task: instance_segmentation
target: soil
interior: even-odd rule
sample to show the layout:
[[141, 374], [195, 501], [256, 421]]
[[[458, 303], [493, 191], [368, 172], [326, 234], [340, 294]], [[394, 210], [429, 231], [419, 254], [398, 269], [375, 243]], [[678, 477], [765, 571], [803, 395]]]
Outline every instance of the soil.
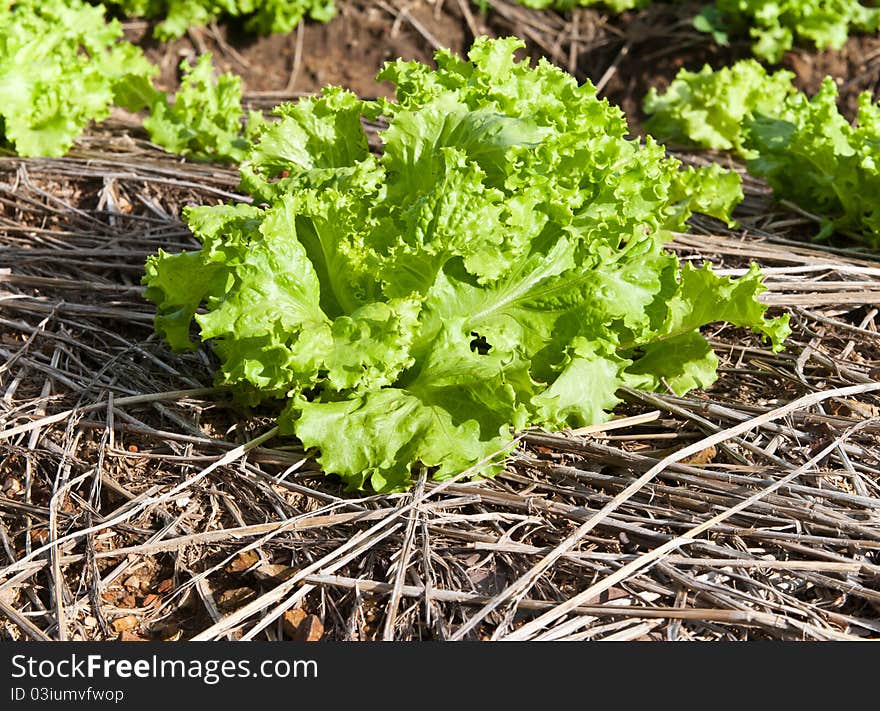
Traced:
[[[314, 93], [327, 84], [341, 85], [366, 98], [391, 95], [391, 87], [377, 84], [374, 79], [384, 62], [394, 58], [430, 62], [435, 49], [442, 46], [464, 54], [477, 33], [493, 36], [515, 35], [525, 39], [531, 57], [546, 56], [578, 77], [598, 85], [606, 97], [623, 108], [635, 133], [640, 133], [640, 101], [650, 87], [664, 88], [682, 67], [695, 71], [707, 63], [717, 68], [751, 56], [749, 39], [734, 40], [727, 46], [718, 46], [709, 36], [692, 29], [691, 20], [701, 3], [654, 4], [643, 10], [614, 16], [587, 8], [563, 14], [528, 10], [509, 0], [494, 2], [492, 11], [482, 12], [461, 0], [417, 0], [397, 6], [383, 1], [338, 0], [338, 14], [328, 25], [307, 21], [291, 34], [257, 37], [247, 34], [232, 20], [190, 30], [187, 36], [166, 44], [151, 39], [152, 23], [139, 21], [125, 23], [128, 38], [142, 45], [161, 69], [160, 86], [170, 90], [177, 84], [180, 60], [210, 50], [219, 69], [240, 74], [247, 99], [265, 106], [300, 95]], [[794, 72], [797, 87], [814, 93], [825, 76], [833, 76], [840, 87], [842, 109], [853, 118], [859, 92], [869, 90], [877, 98], [880, 81], [880, 37], [852, 36], [841, 51], [818, 51], [806, 45], [786, 53], [781, 66]]]
[[128, 23], [128, 37], [145, 48], [150, 59], [161, 67], [160, 85], [170, 90], [177, 82], [179, 61], [209, 49], [213, 54], [217, 68], [241, 75], [245, 94], [253, 96], [267, 93], [293, 95], [314, 93], [329, 84], [342, 86], [366, 98], [391, 94], [389, 87], [377, 85], [375, 76], [386, 61], [398, 58], [430, 62], [436, 44], [461, 52], [469, 42], [465, 26], [459, 18], [447, 12], [436, 13], [428, 2], [421, 2], [409, 10], [407, 17], [413, 18], [421, 26], [430, 26], [430, 40], [418, 32], [411, 23], [399, 22], [394, 14], [373, 3], [366, 4], [341, 2], [336, 17], [327, 25], [308, 21], [289, 35], [254, 36], [245, 33], [233, 22], [192, 29], [187, 36], [170, 43], [156, 43], [150, 36], [152, 24], [144, 22]]

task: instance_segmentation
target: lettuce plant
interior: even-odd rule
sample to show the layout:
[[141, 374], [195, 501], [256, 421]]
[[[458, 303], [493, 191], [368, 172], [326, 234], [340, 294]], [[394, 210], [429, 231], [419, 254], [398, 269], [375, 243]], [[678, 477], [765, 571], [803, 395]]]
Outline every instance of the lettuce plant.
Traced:
[[871, 249], [880, 249], [880, 106], [872, 100], [869, 91], [860, 95], [856, 126], [851, 125], [837, 110], [837, 84], [829, 77], [824, 80], [818, 93], [809, 99], [800, 92], [790, 99], [782, 116], [758, 117], [746, 124], [746, 144], [754, 154], [747, 163], [750, 172], [767, 180], [778, 197], [785, 198], [825, 218], [817, 240], [826, 237], [836, 230], [859, 235]]
[[[211, 342], [220, 362], [219, 382], [235, 386], [245, 401], [281, 400], [280, 427], [317, 451], [324, 472], [339, 474], [351, 487], [388, 491], [405, 489], [423, 467], [439, 480], [465, 471], [488, 476], [502, 466], [513, 432], [529, 427], [560, 429], [604, 421], [616, 405], [620, 386], [683, 392], [715, 381], [717, 360], [699, 328], [720, 321], [754, 329], [779, 349], [788, 331], [787, 316], [768, 320], [757, 297], [763, 289], [757, 267], [735, 280], [715, 275], [708, 267], [683, 266], [664, 245], [695, 210], [725, 219], [742, 195], [738, 177], [717, 167], [697, 170], [683, 167], [652, 140], [630, 140], [622, 112], [546, 60], [533, 67], [513, 59], [519, 39], [477, 40], [466, 59], [438, 51], [435, 69], [402, 60], [388, 64], [377, 78], [395, 84], [397, 101], [363, 101], [338, 88], [275, 110], [279, 120], [266, 124], [243, 167], [241, 184], [255, 196], [255, 203], [188, 208], [185, 219], [202, 245], [197, 251], [153, 255], [146, 264], [146, 296], [157, 304], [156, 329], [177, 351], [197, 348], [190, 329], [195, 320], [198, 340]], [[362, 119], [383, 120], [381, 156], [370, 153]]]
[[194, 66], [185, 60], [180, 63], [183, 76], [180, 89], [171, 101], [163, 94], [157, 94], [149, 115], [143, 123], [153, 142], [170, 152], [202, 160], [222, 162], [238, 162], [246, 156], [251, 146], [248, 136], [261, 125], [263, 118], [261, 112], [250, 112], [246, 130], [243, 124], [244, 113], [241, 106], [241, 78], [227, 72], [216, 77], [210, 54], [201, 55]]
[[118, 22], [104, 20], [104, 9], [75, 0], [0, 0], [0, 139], [12, 145], [18, 154], [24, 156], [59, 156], [65, 154], [91, 121], [100, 121], [108, 117], [113, 104], [137, 111], [150, 104], [155, 94], [150, 78], [158, 72], [136, 47], [122, 40], [122, 29]]
[[837, 87], [830, 77], [825, 79], [818, 93], [810, 99], [792, 86], [793, 74], [783, 70], [769, 75], [756, 62], [748, 60], [714, 72], [707, 66], [700, 73], [681, 71], [663, 96], [652, 90], [645, 98], [644, 110], [652, 116], [644, 125], [648, 131], [662, 139], [709, 148], [732, 149], [746, 159], [749, 172], [768, 181], [778, 198], [788, 199], [825, 219], [817, 239], [826, 237], [836, 229], [858, 234], [873, 250], [880, 247], [880, 107], [866, 91], [860, 97], [856, 124], [852, 126], [837, 108]]
[[797, 93], [792, 83], [794, 74], [784, 69], [770, 74], [756, 60], [744, 60], [716, 71], [706, 64], [698, 73], [681, 69], [663, 94], [651, 87], [643, 102], [643, 108], [649, 119], [643, 123], [645, 130], [662, 141], [670, 140], [690, 145], [723, 150], [734, 150], [741, 155], [746, 155], [744, 129], [745, 121], [755, 115], [778, 115], [785, 112], [786, 100]]

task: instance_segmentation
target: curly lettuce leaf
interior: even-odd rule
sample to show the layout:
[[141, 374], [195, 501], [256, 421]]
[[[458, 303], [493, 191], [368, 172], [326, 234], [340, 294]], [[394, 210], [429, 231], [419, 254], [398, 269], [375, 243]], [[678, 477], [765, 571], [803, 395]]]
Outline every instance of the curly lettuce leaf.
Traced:
[[243, 113], [241, 105], [241, 79], [229, 72], [215, 77], [211, 53], [199, 56], [195, 67], [185, 60], [180, 63], [183, 77], [180, 88], [171, 102], [162, 94], [157, 95], [149, 113], [143, 124], [153, 142], [170, 152], [202, 160], [224, 162], [239, 162], [246, 156], [251, 146], [249, 137], [259, 131], [263, 121], [260, 112], [250, 112], [247, 131], [243, 125]]
[[819, 239], [841, 230], [860, 235], [871, 248], [880, 248], [880, 133], [880, 107], [866, 91], [859, 98], [859, 111], [855, 127], [838, 111], [836, 84], [828, 77], [812, 99], [793, 89], [791, 73], [781, 71], [770, 75], [750, 59], [714, 73], [707, 67], [697, 74], [682, 70], [663, 96], [652, 91], [645, 99], [645, 111], [652, 114], [645, 128], [667, 140], [705, 147], [733, 150], [746, 159], [749, 172], [767, 180], [778, 198], [789, 200], [825, 219]]
[[[189, 313], [204, 340], [210, 340], [221, 362], [219, 381], [234, 386], [251, 401], [276, 398], [284, 404], [279, 425], [315, 451], [325, 472], [339, 475], [351, 488], [402, 491], [426, 468], [438, 480], [467, 471], [474, 476], [492, 475], [503, 464], [514, 432], [533, 426], [555, 429], [594, 423], [610, 417], [622, 385], [660, 388], [671, 382], [680, 392], [709, 382], [716, 369], [700, 326], [726, 320], [766, 335], [777, 350], [786, 331], [786, 318], [768, 319], [757, 297], [761, 287], [757, 271], [740, 280], [720, 279], [707, 270], [682, 269], [664, 245], [696, 209], [726, 220], [742, 193], [737, 177], [716, 169], [684, 169], [655, 142], [631, 140], [621, 112], [545, 60], [535, 66], [513, 59], [520, 41], [478, 39], [465, 61], [443, 50], [436, 55], [437, 69], [409, 61], [387, 64], [379, 78], [396, 84], [397, 101], [364, 102], [340, 90], [276, 109], [280, 120], [264, 127], [242, 167], [243, 183], [264, 205], [190, 208], [185, 216], [203, 248], [176, 256], [156, 255], [147, 262], [147, 296], [157, 303], [157, 326], [175, 347], [189, 347]], [[361, 119], [381, 116], [388, 126], [380, 131], [381, 157], [369, 152]], [[201, 275], [185, 285], [178, 278], [187, 271]]]
[[747, 274], [737, 279], [716, 276], [708, 265], [699, 270], [686, 263], [678, 276], [678, 286], [673, 296], [654, 304], [665, 312], [661, 326], [637, 343], [636, 348], [640, 353], [626, 373], [629, 384], [645, 389], [661, 390], [667, 386], [680, 395], [694, 388], [706, 388], [716, 381], [718, 359], [698, 330], [707, 323], [721, 321], [736, 326], [753, 328], [765, 336], [774, 350], [780, 350], [790, 333], [788, 314], [772, 320], [763, 320], [765, 308], [757, 298], [765, 291], [758, 266], [753, 264]]
[[767, 179], [777, 196], [788, 199], [825, 218], [827, 222], [819, 237], [824, 237], [837, 229], [859, 234], [871, 249], [880, 249], [880, 139], [879, 109], [868, 93], [862, 94], [856, 128], [851, 125], [837, 110], [837, 87], [831, 78], [826, 78], [817, 94], [808, 100], [802, 94], [790, 102], [791, 110], [785, 118], [760, 117], [748, 125], [748, 140], [756, 154], [748, 163], [749, 172]]
[[0, 3], [0, 138], [11, 144], [20, 156], [61, 156], [68, 152], [76, 139], [92, 121], [102, 121], [108, 117], [113, 103], [133, 111], [151, 104], [156, 94], [150, 79], [158, 72], [135, 46], [121, 40], [123, 30], [117, 21], [105, 22], [103, 9], [75, 0], [6, 0]]
[[305, 98], [295, 104], [282, 104], [271, 112], [280, 120], [262, 123], [253, 133], [258, 139], [241, 167], [241, 189], [268, 203], [300, 187], [316, 188], [334, 186], [338, 188], [364, 184], [372, 173], [372, 166], [368, 163], [369, 149], [361, 121], [362, 117], [376, 119], [380, 110], [378, 106], [358, 99], [353, 93], [336, 87], [327, 87], [320, 96]]
[[755, 60], [744, 60], [715, 71], [707, 64], [698, 72], [680, 70], [662, 96], [655, 88], [650, 89], [643, 102], [643, 109], [649, 118], [644, 125], [647, 132], [663, 141], [723, 150], [733, 150], [742, 155], [746, 152], [744, 144], [744, 121], [756, 115], [772, 115], [784, 110], [786, 100], [797, 92], [792, 83], [794, 74], [784, 69], [771, 74]]

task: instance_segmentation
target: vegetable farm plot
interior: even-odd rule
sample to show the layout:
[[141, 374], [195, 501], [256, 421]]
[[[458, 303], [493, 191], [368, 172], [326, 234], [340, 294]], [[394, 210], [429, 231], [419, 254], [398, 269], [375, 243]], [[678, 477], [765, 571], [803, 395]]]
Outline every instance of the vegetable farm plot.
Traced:
[[[122, 24], [92, 51], [127, 57], [124, 69], [89, 65], [95, 101], [87, 107], [64, 93], [0, 122], [0, 326], [0, 638], [50, 640], [838, 640], [880, 637], [880, 274], [875, 177], [880, 170], [879, 45], [870, 14], [853, 7], [849, 26], [818, 34], [744, 33], [698, 4], [542, 9], [512, 2], [338, 2], [273, 3], [254, 16], [215, 17], [179, 3], [114, 3]], [[35, 80], [0, 54], [0, 93], [52, 85], [48, 68]], [[0, 44], [0, 52], [35, 51], [23, 34]], [[716, 35], [692, 20], [702, 10]]]

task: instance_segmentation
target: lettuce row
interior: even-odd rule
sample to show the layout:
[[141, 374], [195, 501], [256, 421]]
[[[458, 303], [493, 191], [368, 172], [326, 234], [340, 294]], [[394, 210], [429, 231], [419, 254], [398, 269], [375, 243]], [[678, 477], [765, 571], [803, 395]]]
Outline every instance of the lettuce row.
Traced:
[[645, 98], [644, 109], [651, 117], [645, 124], [645, 129], [661, 139], [708, 148], [733, 150], [746, 159], [750, 173], [766, 179], [779, 199], [788, 199], [826, 219], [817, 238], [828, 237], [835, 229], [860, 234], [870, 248], [880, 249], [880, 107], [866, 91], [860, 96], [856, 126], [851, 125], [837, 110], [838, 89], [831, 77], [825, 79], [818, 93], [810, 99], [792, 86], [793, 74], [783, 70], [770, 75], [754, 61], [746, 61], [714, 72], [707, 66], [697, 73], [681, 71], [663, 96], [652, 90]]
[[[157, 305], [156, 329], [175, 350], [196, 349], [190, 325], [197, 324], [198, 340], [211, 341], [221, 363], [217, 381], [234, 386], [245, 401], [281, 400], [281, 429], [318, 451], [323, 471], [340, 475], [350, 487], [389, 491], [405, 489], [424, 466], [439, 480], [469, 469], [473, 475], [492, 475], [503, 463], [513, 432], [532, 426], [559, 429], [604, 421], [616, 405], [620, 386], [683, 392], [715, 381], [717, 360], [699, 328], [721, 320], [762, 333], [778, 350], [789, 331], [786, 316], [769, 320], [757, 298], [764, 288], [757, 267], [738, 280], [717, 276], [707, 267], [682, 266], [663, 246], [696, 209], [726, 220], [742, 194], [738, 177], [719, 168], [685, 169], [653, 141], [631, 141], [621, 112], [546, 60], [533, 67], [512, 58], [521, 41], [478, 39], [465, 60], [443, 50], [436, 54], [437, 69], [400, 60], [387, 65], [377, 78], [394, 83], [398, 101], [363, 101], [338, 87], [276, 110], [279, 121], [265, 123], [242, 169], [242, 185], [256, 197], [255, 203], [189, 208], [184, 216], [202, 246], [196, 251], [151, 256], [146, 265], [146, 296]], [[371, 154], [361, 121], [384, 119], [381, 156]]]
[[778, 63], [785, 52], [792, 48], [796, 40], [809, 41], [818, 49], [841, 50], [852, 31], [875, 32], [880, 28], [880, 8], [865, 5], [857, 0], [716, 0], [714, 5], [700, 15], [713, 30], [741, 35], [747, 34], [755, 40], [752, 49], [754, 55], [772, 63]]
[[[695, 29], [713, 34], [718, 43], [727, 44], [728, 35], [749, 36], [754, 40], [752, 48], [754, 55], [772, 63], [778, 63], [785, 52], [792, 48], [796, 41], [809, 41], [818, 49], [841, 49], [852, 31], [863, 32], [876, 32], [880, 27], [880, 8], [864, 4], [858, 0], [715, 0], [714, 4], [706, 5], [694, 19]], [[517, 0], [520, 4], [533, 9], [552, 9], [567, 11], [577, 7], [601, 6], [617, 12], [645, 7], [652, 0]]]

